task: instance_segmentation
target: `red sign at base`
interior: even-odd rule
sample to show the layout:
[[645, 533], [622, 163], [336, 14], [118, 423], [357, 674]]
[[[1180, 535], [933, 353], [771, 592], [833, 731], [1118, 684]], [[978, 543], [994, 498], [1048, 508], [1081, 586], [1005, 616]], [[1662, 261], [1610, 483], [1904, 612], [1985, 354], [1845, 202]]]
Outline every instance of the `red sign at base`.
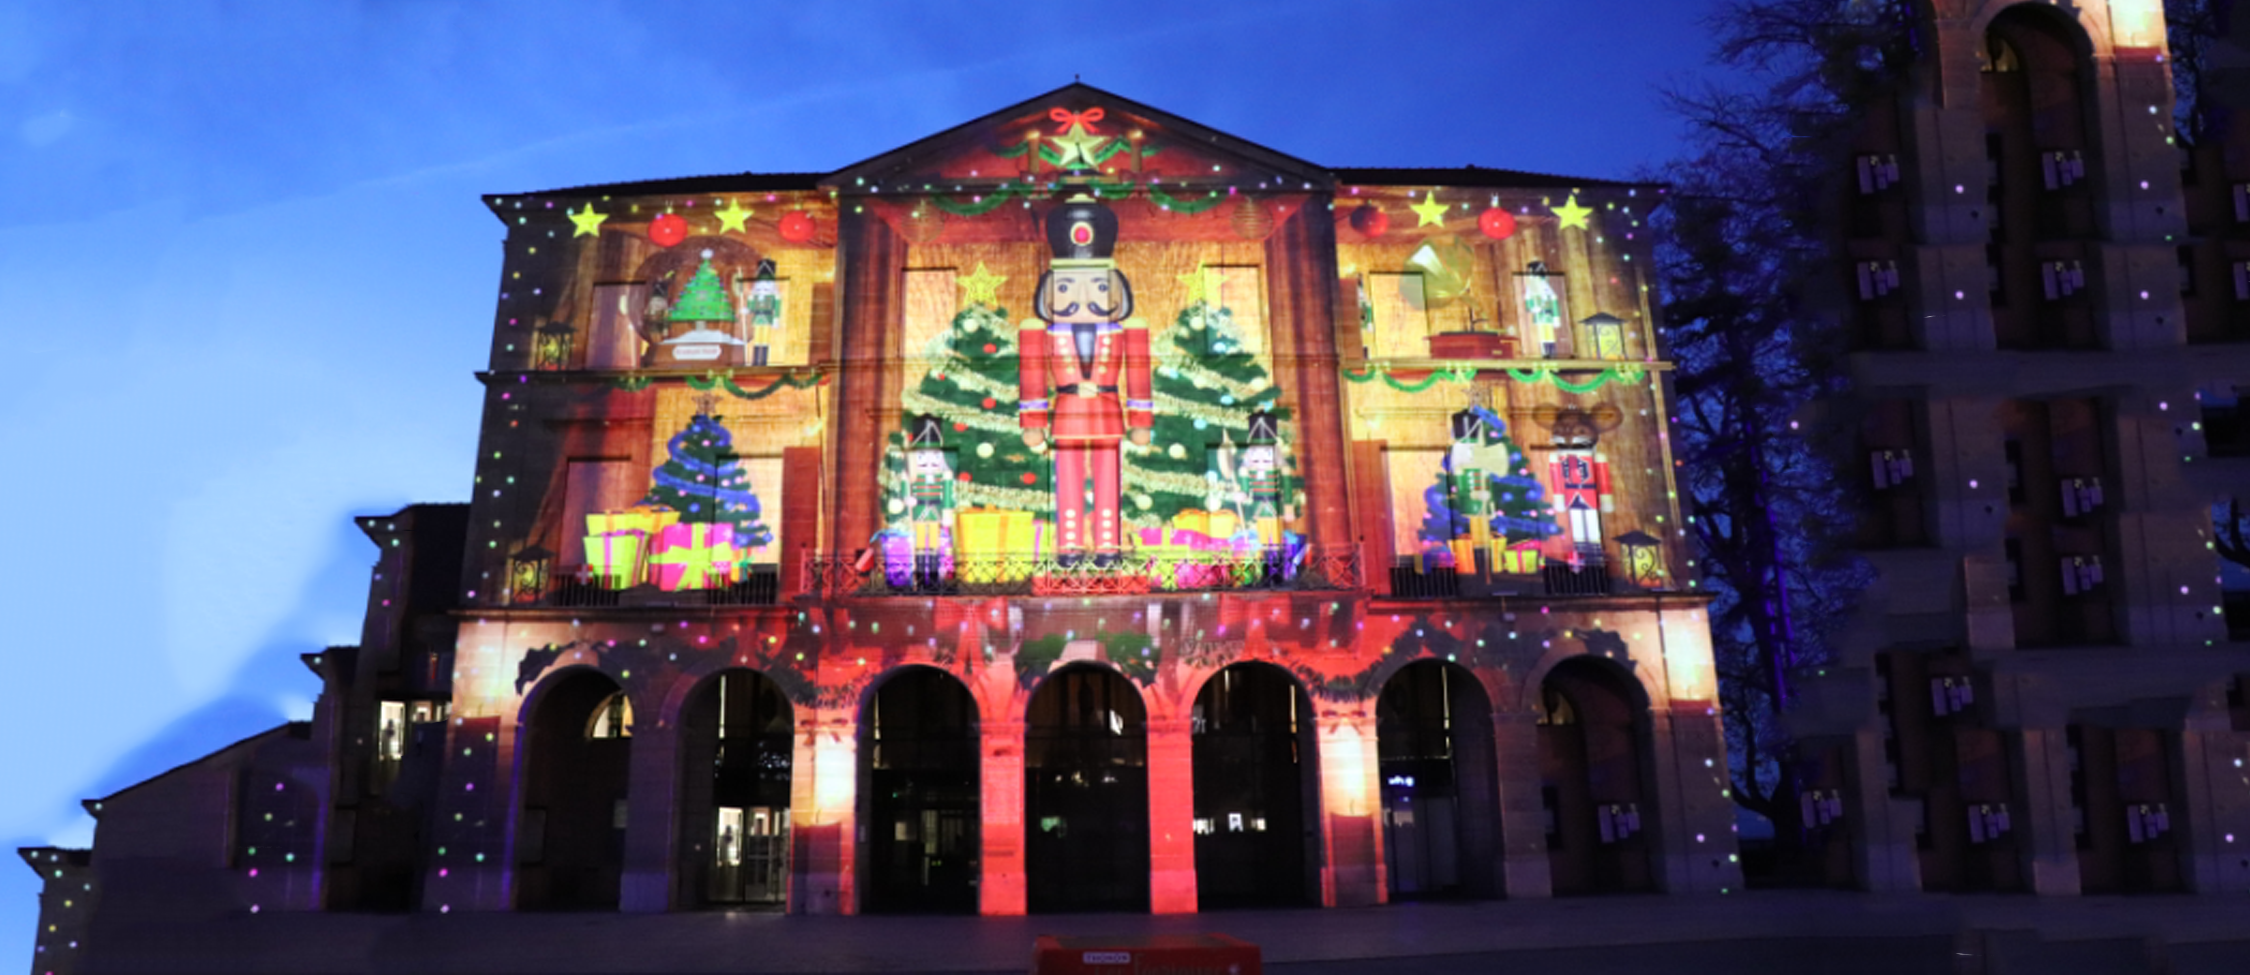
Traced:
[[1077, 937], [1039, 936], [1035, 943], [1032, 975], [1263, 975], [1260, 947], [1223, 934], [1191, 934], [1106, 937]]

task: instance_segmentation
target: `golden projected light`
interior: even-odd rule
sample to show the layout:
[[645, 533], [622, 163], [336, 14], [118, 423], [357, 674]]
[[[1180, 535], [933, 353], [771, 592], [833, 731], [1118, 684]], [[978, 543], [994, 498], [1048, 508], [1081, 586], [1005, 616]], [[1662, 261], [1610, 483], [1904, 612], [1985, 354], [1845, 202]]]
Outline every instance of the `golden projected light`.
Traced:
[[2111, 0], [2110, 14], [2114, 48], [2159, 49], [2164, 45], [2165, 24], [2162, 0]]
[[1322, 733], [1320, 744], [1324, 803], [1332, 814], [1357, 817], [1370, 815], [1374, 780], [1366, 759], [1367, 739], [1352, 721], [1339, 721], [1332, 729]]

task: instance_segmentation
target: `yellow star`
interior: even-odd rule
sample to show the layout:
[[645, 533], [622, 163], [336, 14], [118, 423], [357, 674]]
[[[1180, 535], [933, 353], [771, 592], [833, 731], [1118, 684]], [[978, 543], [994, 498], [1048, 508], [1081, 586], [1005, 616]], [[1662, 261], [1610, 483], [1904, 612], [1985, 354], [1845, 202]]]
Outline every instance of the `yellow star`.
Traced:
[[1176, 276], [1183, 291], [1182, 300], [1184, 305], [1191, 305], [1209, 297], [1208, 276], [1206, 268], [1200, 266], [1194, 270]]
[[607, 219], [608, 215], [595, 212], [590, 201], [580, 210], [576, 212], [565, 211], [575, 226], [574, 236], [598, 236], [601, 224]]
[[730, 200], [726, 209], [714, 212], [720, 223], [721, 233], [729, 231], [742, 232], [746, 231], [745, 221], [754, 212], [750, 209], [741, 207], [739, 200]]
[[997, 306], [997, 290], [1008, 278], [990, 272], [981, 260], [972, 274], [957, 278], [957, 284], [963, 289], [965, 302], [972, 305], [979, 304]]
[[1060, 157], [1056, 164], [1059, 168], [1096, 168], [1095, 156], [1110, 139], [1106, 137], [1087, 132], [1083, 123], [1074, 123], [1066, 133], [1051, 137], [1051, 141], [1060, 149]]
[[1446, 205], [1436, 200], [1436, 189], [1433, 188], [1420, 203], [1410, 204], [1409, 208], [1418, 215], [1417, 227], [1434, 225], [1443, 227]]
[[1593, 211], [1591, 207], [1585, 207], [1577, 204], [1574, 193], [1569, 196], [1565, 205], [1550, 208], [1559, 221], [1558, 229], [1577, 228], [1583, 230], [1589, 229], [1588, 218]]

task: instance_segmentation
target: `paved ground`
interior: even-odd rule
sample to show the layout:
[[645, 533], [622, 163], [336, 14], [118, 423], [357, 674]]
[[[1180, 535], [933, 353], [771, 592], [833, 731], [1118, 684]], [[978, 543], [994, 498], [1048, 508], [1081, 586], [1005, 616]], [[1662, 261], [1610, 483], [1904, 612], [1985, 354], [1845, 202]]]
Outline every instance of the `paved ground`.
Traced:
[[1971, 975], [2152, 972], [2167, 975], [2250, 972], [2250, 897], [2073, 898], [1904, 896], [1772, 890], [1719, 897], [1624, 897], [1546, 901], [1399, 905], [1367, 909], [1242, 911], [1183, 916], [1069, 915], [1021, 918], [813, 917], [750, 913], [665, 914], [238, 915], [192, 924], [130, 924], [104, 917], [80, 972], [419, 973], [1024, 972], [1033, 938], [1043, 933], [1087, 936], [1220, 931], [1261, 945], [1269, 970], [1284, 975], [1560, 971], [1573, 975], [1798, 972], [1831, 975], [1919, 972]]

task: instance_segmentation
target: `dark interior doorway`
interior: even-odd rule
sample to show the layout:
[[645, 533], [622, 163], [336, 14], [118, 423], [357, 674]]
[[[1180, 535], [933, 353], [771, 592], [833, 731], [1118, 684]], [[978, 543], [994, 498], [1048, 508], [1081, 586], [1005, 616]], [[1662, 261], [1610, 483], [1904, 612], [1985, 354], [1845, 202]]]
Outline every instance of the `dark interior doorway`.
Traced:
[[1390, 678], [1378, 700], [1378, 748], [1383, 804], [1384, 853], [1392, 898], [1494, 897], [1499, 893], [1495, 859], [1498, 823], [1497, 774], [1490, 707], [1483, 689], [1468, 670], [1444, 661], [1424, 660], [1409, 665]]
[[1561, 895], [1654, 890], [1648, 835], [1654, 828], [1654, 810], [1646, 800], [1643, 709], [1638, 687], [1607, 661], [1579, 658], [1559, 663], [1543, 681], [1539, 737], [1543, 804], [1554, 894]]
[[750, 670], [731, 669], [704, 679], [689, 695], [680, 717], [681, 789], [681, 887], [678, 902], [685, 906], [780, 906], [785, 902], [790, 852], [794, 709], [775, 682]]
[[965, 686], [953, 676], [929, 667], [909, 667], [886, 680], [868, 700], [861, 722], [861, 736], [865, 897], [863, 903], [869, 912], [976, 913], [980, 813], [979, 758], [975, 701]]
[[1309, 699], [1288, 673], [1268, 663], [1234, 664], [1213, 675], [1199, 692], [1192, 716], [1197, 885], [1200, 909], [1311, 904], [1312, 833], [1306, 813], [1318, 805], [1309, 793], [1314, 781], [1303, 772], [1313, 760], [1312, 710]]
[[1138, 689], [1117, 673], [1094, 666], [1073, 666], [1047, 677], [1031, 700], [1027, 716], [1025, 820], [1028, 907], [1033, 911], [1147, 911], [1149, 904], [1149, 855], [1146, 711]]
[[627, 786], [633, 716], [630, 701], [613, 680], [588, 668], [560, 678], [539, 697], [529, 723], [526, 747], [527, 776], [517, 838], [518, 908], [526, 910], [613, 910], [618, 907], [626, 816]]

